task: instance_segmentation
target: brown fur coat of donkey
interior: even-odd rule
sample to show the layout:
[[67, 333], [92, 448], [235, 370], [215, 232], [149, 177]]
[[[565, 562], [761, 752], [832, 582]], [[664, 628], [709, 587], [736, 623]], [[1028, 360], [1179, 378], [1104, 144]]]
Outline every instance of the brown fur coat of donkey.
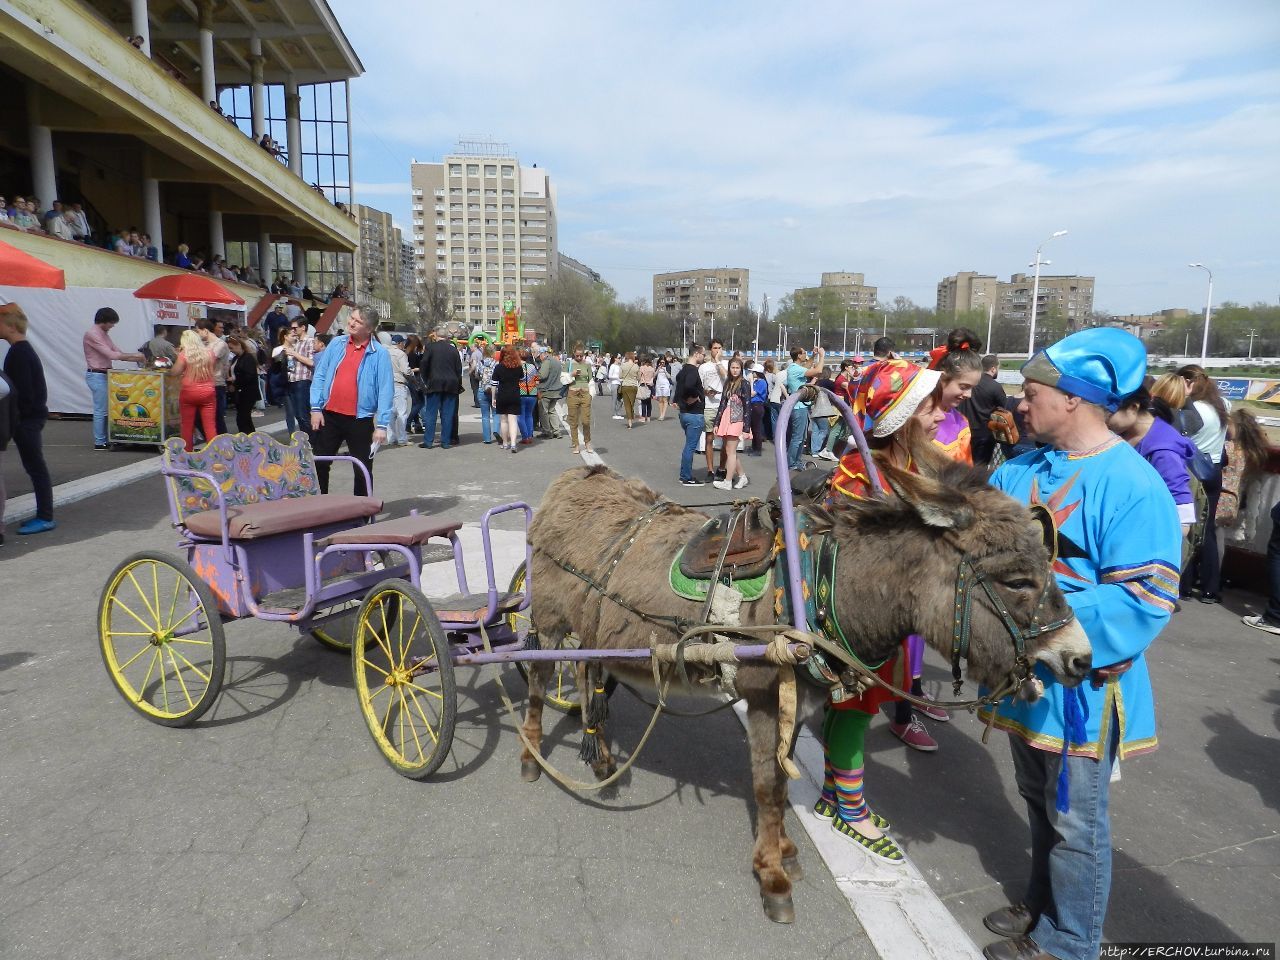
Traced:
[[[904, 636], [915, 631], [949, 659], [957, 566], [963, 555], [990, 578], [1020, 628], [1069, 616], [1069, 607], [1052, 577], [1042, 529], [1025, 507], [987, 484], [983, 472], [960, 467], [935, 480], [887, 468], [883, 472], [897, 496], [842, 505], [839, 509], [803, 508], [839, 542], [835, 612], [850, 643], [866, 663], [890, 657]], [[677, 630], [645, 621], [563, 568], [567, 564], [599, 581], [609, 560], [621, 556], [608, 581], [607, 592], [639, 611], [698, 620], [702, 604], [677, 597], [668, 584], [668, 570], [678, 550], [706, 520], [706, 515], [675, 505], [655, 513], [626, 551], [608, 549], [632, 523], [661, 499], [647, 485], [600, 467], [568, 469], [549, 486], [529, 531], [533, 548], [531, 621], [548, 649], [573, 632], [587, 649], [629, 649], [676, 642]], [[767, 916], [783, 923], [794, 919], [788, 868], [797, 875], [796, 846], [785, 832], [786, 778], [777, 759], [778, 668], [745, 662], [737, 669], [736, 688], [748, 707], [748, 735], [757, 819], [753, 864]], [[1003, 679], [1014, 665], [1014, 646], [1009, 634], [979, 590], [974, 596], [968, 679], [991, 686]], [[1028, 642], [1027, 655], [1046, 663], [1064, 682], [1078, 682], [1089, 670], [1089, 645], [1075, 621]], [[531, 744], [541, 750], [543, 693], [549, 665], [530, 671], [529, 699], [523, 729]], [[741, 608], [743, 625], [775, 623], [771, 593]], [[631, 683], [652, 688], [652, 670], [646, 661], [624, 665], [614, 661], [608, 670]], [[614, 768], [601, 724], [595, 773], [600, 778]], [[716, 693], [717, 688], [691, 667], [692, 693]], [[525, 751], [521, 764], [526, 779], [536, 779], [537, 766]], [[801, 713], [821, 707], [821, 694], [812, 687]], [[585, 717], [587, 684], [580, 683]]]

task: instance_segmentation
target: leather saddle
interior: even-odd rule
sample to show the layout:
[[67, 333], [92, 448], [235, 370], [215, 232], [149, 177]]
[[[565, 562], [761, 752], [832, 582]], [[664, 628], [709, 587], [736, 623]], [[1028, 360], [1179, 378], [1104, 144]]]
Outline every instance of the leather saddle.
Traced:
[[723, 550], [725, 555], [719, 578], [742, 580], [758, 578], [768, 571], [773, 561], [774, 529], [761, 518], [765, 507], [761, 505], [746, 509], [728, 536], [731, 516], [727, 510], [709, 520], [684, 547], [680, 559], [680, 572], [692, 580], [709, 580], [715, 575], [716, 564]]

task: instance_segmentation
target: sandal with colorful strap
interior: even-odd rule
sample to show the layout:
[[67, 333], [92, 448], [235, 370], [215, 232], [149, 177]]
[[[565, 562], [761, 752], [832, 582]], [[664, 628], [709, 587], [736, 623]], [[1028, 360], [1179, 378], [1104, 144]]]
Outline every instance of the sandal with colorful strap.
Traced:
[[905, 857], [890, 837], [886, 835], [874, 840], [863, 835], [856, 828], [837, 817], [832, 819], [832, 828], [842, 836], [856, 843], [878, 858], [887, 862], [897, 864], [905, 864]]
[[[813, 808], [813, 813], [818, 819], [831, 820], [836, 816], [837, 810], [835, 802], [824, 796], [820, 795]], [[869, 811], [871, 821], [879, 830], [887, 831], [891, 829], [891, 825], [889, 821], [873, 811]]]

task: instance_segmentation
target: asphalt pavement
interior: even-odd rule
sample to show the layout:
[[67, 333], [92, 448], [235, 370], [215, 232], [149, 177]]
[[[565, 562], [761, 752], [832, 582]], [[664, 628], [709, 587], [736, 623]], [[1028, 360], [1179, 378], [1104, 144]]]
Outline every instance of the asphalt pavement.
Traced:
[[[112, 567], [135, 550], [174, 550], [163, 489], [154, 475], [61, 508], [57, 531], [35, 537], [9, 537], [0, 560], [0, 958], [344, 958], [638, 956], [853, 958], [881, 955], [807, 835], [791, 822], [807, 874], [795, 891], [798, 923], [784, 928], [763, 918], [750, 868], [752, 806], [743, 733], [732, 713], [660, 721], [645, 753], [615, 790], [583, 800], [544, 780], [531, 785], [518, 781], [518, 742], [491, 683], [497, 668], [461, 669], [458, 733], [451, 761], [426, 784], [403, 780], [384, 765], [358, 715], [347, 659], [280, 625], [241, 621], [227, 626], [229, 681], [216, 708], [191, 729], [162, 729], [128, 710], [107, 678], [97, 647], [95, 618], [100, 591]], [[1163, 748], [1125, 765], [1113, 792], [1115, 879], [1106, 933], [1108, 941], [1275, 941], [1280, 801], [1280, 641], [1238, 623], [1260, 598], [1229, 592], [1224, 607], [1187, 603], [1151, 650]], [[1003, 734], [983, 747], [978, 723], [967, 715], [932, 729], [942, 745], [937, 754], [910, 753], [877, 720], [868, 737], [867, 793], [931, 888], [972, 941], [954, 943], [956, 956], [988, 941], [980, 916], [1018, 896], [1029, 858], [1026, 826]], [[551, 477], [576, 462], [565, 443], [541, 442], [512, 454], [479, 443], [473, 409], [464, 404], [463, 443], [452, 450], [388, 449], [376, 458], [375, 485], [394, 516], [413, 508], [474, 523], [488, 506], [518, 498], [536, 504]], [[671, 421], [623, 429], [602, 398], [595, 405], [596, 449], [607, 464], [686, 504], [724, 499], [720, 490], [677, 486], [680, 428]], [[613, 736], [624, 752], [641, 734], [648, 712], [622, 692], [613, 698]], [[576, 769], [577, 729], [566, 719], [548, 727], [552, 761]], [[774, 480], [768, 456], [746, 461], [756, 493]], [[934, 659], [925, 680], [937, 690], [946, 672]], [[509, 519], [498, 537], [507, 548], [520, 540]]]

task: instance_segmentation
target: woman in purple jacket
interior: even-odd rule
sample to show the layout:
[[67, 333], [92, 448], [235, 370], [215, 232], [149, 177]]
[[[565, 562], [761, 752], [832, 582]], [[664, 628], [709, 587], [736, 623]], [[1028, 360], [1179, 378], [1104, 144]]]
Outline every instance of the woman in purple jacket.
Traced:
[[1196, 449], [1193, 443], [1177, 431], [1168, 420], [1156, 415], [1166, 413], [1169, 409], [1162, 403], [1153, 404], [1150, 393], [1145, 386], [1126, 398], [1120, 408], [1107, 419], [1110, 429], [1132, 445], [1158, 472], [1174, 498], [1184, 537], [1196, 521], [1194, 497], [1191, 490], [1188, 464]]

